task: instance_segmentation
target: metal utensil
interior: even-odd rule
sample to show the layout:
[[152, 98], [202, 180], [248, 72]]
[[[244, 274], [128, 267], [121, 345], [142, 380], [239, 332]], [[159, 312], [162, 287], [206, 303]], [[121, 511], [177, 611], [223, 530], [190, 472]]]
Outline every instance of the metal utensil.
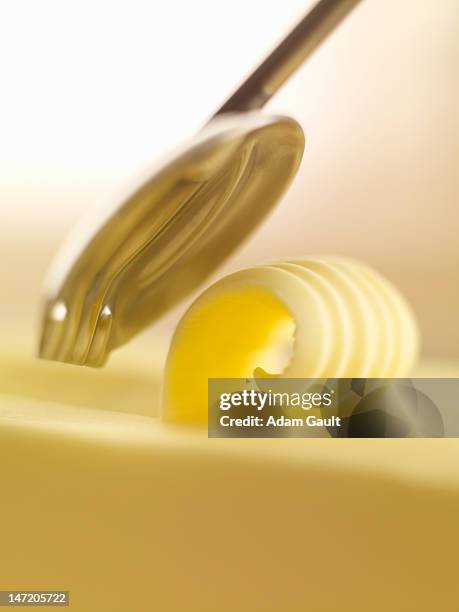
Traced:
[[104, 218], [96, 218], [87, 225], [85, 235], [76, 237], [58, 258], [49, 286], [39, 351], [39, 357], [82, 365], [102, 366], [113, 349], [123, 344], [183, 298], [206, 278], [262, 220], [280, 198], [297, 172], [304, 149], [304, 133], [296, 121], [288, 117], [263, 115], [258, 111], [358, 2], [358, 0], [321, 0], [225, 103], [193, 140], [171, 156], [152, 172], [151, 177], [130, 197]]

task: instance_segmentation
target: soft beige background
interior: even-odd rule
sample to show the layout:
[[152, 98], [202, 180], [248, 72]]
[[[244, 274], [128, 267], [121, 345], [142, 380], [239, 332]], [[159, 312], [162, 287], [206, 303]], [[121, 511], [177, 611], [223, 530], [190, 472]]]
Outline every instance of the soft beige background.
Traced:
[[[83, 212], [106, 201], [117, 202], [117, 193], [166, 149], [193, 133], [233, 88], [312, 3], [301, 1], [233, 0], [230, 4], [207, 0], [155, 2], [136, 0], [114, 2], [84, 1], [0, 2], [0, 218], [0, 337], [20, 333], [34, 344], [43, 276], [57, 246]], [[307, 137], [307, 150], [299, 176], [282, 204], [258, 234], [227, 265], [225, 271], [288, 255], [331, 252], [362, 257], [388, 275], [409, 297], [421, 321], [427, 355], [459, 358], [459, 204], [459, 3], [455, 0], [364, 0], [347, 21], [270, 104], [266, 111], [292, 114], [303, 124]], [[147, 342], [170, 333], [177, 311], [145, 337]]]

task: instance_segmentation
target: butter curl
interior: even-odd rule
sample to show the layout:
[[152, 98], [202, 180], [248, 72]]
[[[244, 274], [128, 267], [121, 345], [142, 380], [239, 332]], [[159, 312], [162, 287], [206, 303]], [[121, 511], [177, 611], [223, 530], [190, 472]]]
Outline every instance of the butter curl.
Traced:
[[176, 422], [207, 422], [208, 378], [284, 377], [289, 378], [402, 377], [408, 374], [417, 357], [419, 346], [419, 334], [415, 319], [409, 306], [398, 290], [378, 273], [363, 263], [350, 259], [320, 256], [275, 263], [239, 271], [223, 278], [203, 292], [186, 312], [176, 328], [167, 359], [163, 387], [163, 419]]

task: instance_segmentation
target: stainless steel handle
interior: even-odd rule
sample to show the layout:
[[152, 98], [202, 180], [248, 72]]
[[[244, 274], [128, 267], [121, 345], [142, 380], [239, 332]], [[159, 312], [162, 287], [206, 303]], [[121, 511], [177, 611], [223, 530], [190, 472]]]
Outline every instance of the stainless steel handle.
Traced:
[[236, 112], [259, 109], [276, 93], [283, 84], [350, 12], [357, 5], [360, 0], [320, 0], [250, 76], [245, 81], [217, 112], [216, 116], [227, 112]]

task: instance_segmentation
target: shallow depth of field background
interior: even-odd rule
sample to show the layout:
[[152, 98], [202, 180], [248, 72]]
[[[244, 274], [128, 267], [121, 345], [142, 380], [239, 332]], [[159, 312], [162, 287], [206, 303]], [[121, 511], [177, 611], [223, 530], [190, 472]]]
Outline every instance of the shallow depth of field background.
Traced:
[[[303, 1], [233, 0], [230, 4], [207, 0], [154, 2], [150, 0], [9, 2], [0, 0], [0, 335], [23, 337], [32, 349], [37, 333], [42, 285], [46, 270], [58, 245], [84, 212], [107, 201], [117, 202], [119, 193], [168, 149], [192, 135], [237, 84], [312, 3]], [[425, 355], [443, 358], [459, 358], [459, 3], [455, 0], [365, 0], [264, 111], [292, 115], [302, 123], [307, 139], [305, 158], [296, 182], [271, 218], [218, 274], [269, 260], [295, 255], [330, 253], [356, 256], [375, 266], [396, 283], [409, 298], [421, 322]], [[168, 336], [183, 306], [143, 337], [146, 343]]]

